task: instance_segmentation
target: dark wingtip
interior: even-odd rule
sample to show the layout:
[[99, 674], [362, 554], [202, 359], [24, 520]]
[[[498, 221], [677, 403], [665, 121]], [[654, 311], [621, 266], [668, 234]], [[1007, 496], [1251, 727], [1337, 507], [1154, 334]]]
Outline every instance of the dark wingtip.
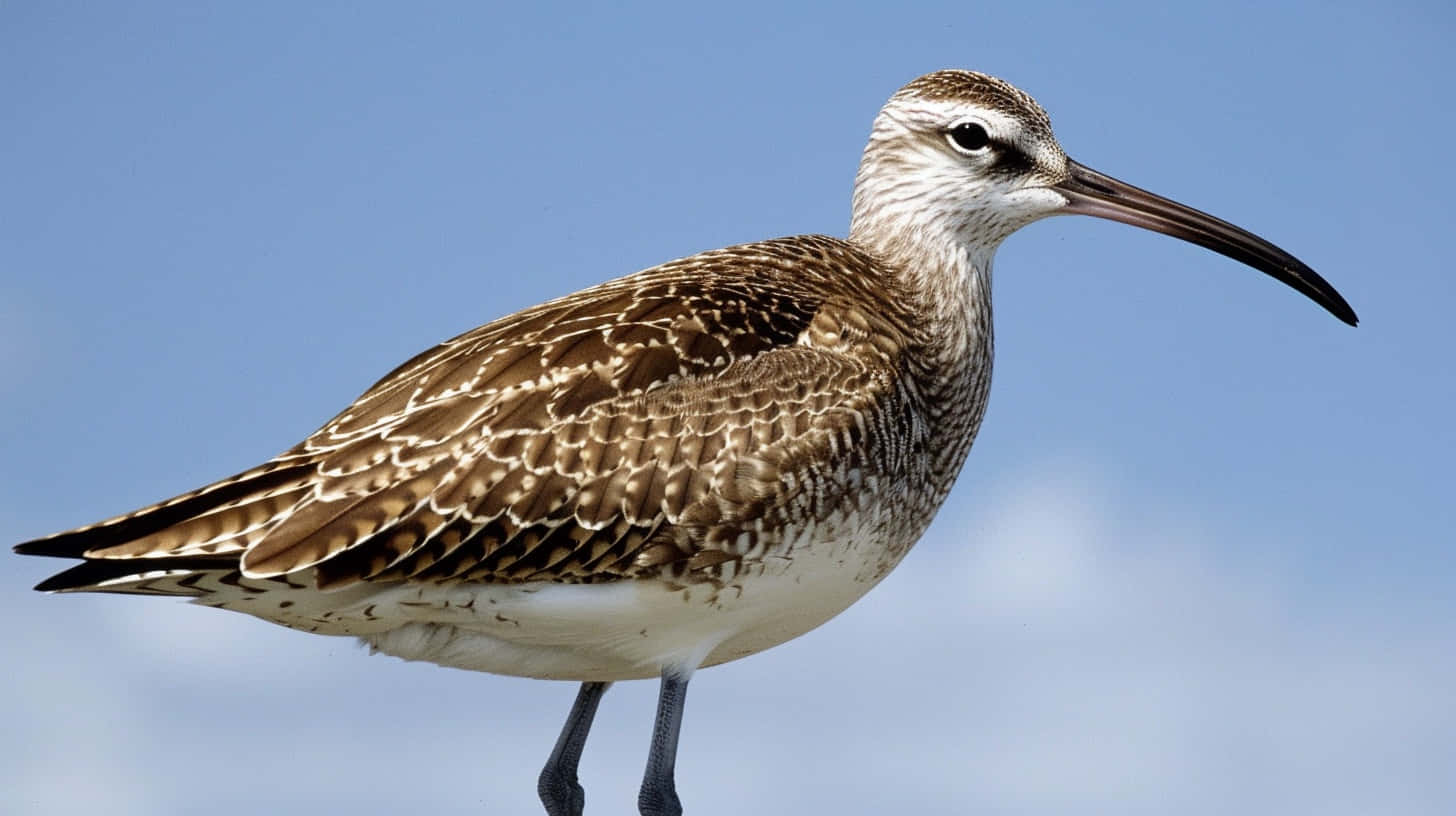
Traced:
[[[11, 548], [16, 554], [41, 556], [78, 558], [83, 557], [83, 546], [76, 543], [73, 537], [66, 534], [37, 539], [15, 545]], [[53, 592], [74, 588], [78, 585], [75, 579], [74, 567], [50, 577], [33, 587], [36, 591]]]
[[158, 570], [181, 571], [199, 571], [235, 568], [235, 562], [225, 556], [201, 556], [86, 560], [48, 578], [33, 588], [38, 592], [88, 591], [125, 591], [129, 590], [108, 590], [100, 585], [119, 579], [131, 577]]
[[124, 516], [15, 545], [12, 550], [17, 554], [56, 557], [82, 558], [91, 552], [122, 544], [156, 533], [181, 522], [224, 505], [305, 477], [312, 470], [308, 465], [289, 464], [264, 468], [238, 475], [193, 492]]
[[[84, 588], [95, 583], [99, 577], [96, 562], [82, 562], [45, 579], [34, 587], [35, 591], [50, 593]], [[113, 572], [114, 568], [109, 571], [103, 567], [101, 572]]]
[[33, 540], [14, 545], [12, 549], [16, 554], [55, 557], [82, 557], [84, 550], [68, 533]]
[[65, 576], [71, 571], [67, 570], [52, 576], [39, 583], [34, 586], [35, 591], [51, 593], [73, 588], [77, 585], [74, 581], [65, 578]]

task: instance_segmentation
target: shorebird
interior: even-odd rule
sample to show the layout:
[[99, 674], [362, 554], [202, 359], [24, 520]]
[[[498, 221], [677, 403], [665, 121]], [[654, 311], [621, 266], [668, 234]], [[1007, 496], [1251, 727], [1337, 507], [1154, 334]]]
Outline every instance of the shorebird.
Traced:
[[946, 70], [919, 77], [894, 94], [875, 119], [856, 179], [848, 239], [806, 234], [710, 251], [641, 271], [496, 320], [424, 352], [395, 369], [307, 439], [260, 466], [144, 509], [17, 546], [19, 553], [84, 559], [36, 588], [181, 596], [309, 632], [357, 637], [376, 652], [470, 670], [581, 682], [579, 693], [537, 785], [548, 815], [581, 814], [585, 800], [576, 769], [600, 698], [613, 681], [660, 677], [659, 703], [638, 805], [642, 814], [680, 814], [673, 773], [686, 689], [694, 670], [754, 654], [810, 631], [854, 603], [896, 566], [930, 523], [963, 465], [986, 408], [992, 361], [991, 269], [995, 250], [1015, 229], [1051, 215], [1086, 214], [1142, 226], [1207, 247], [1283, 281], [1352, 326], [1357, 316], [1332, 286], [1293, 256], [1243, 229], [1089, 169], [1069, 158], [1053, 136], [1048, 116], [1030, 96], [1002, 80], [970, 71]]

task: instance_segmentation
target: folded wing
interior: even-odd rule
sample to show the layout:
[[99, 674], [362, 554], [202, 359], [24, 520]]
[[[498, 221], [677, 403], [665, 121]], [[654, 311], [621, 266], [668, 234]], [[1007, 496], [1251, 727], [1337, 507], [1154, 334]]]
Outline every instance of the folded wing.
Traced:
[[[893, 375], [904, 327], [885, 322], [892, 309], [844, 297], [844, 288], [829, 285], [856, 251], [833, 239], [798, 238], [705, 253], [553, 301], [470, 331], [403, 364], [305, 441], [259, 468], [128, 515], [22, 545], [18, 552], [86, 558], [39, 588], [142, 591], [136, 576], [166, 574], [173, 589], [192, 571], [235, 571], [242, 581], [309, 579], [325, 589], [377, 581], [606, 581], [659, 573], [719, 573], [773, 545], [766, 531], [812, 521], [817, 503], [807, 490], [847, 493], [864, 471], [854, 436], [874, 432], [876, 423], [909, 421]], [[803, 242], [808, 239], [820, 263], [806, 274]]]

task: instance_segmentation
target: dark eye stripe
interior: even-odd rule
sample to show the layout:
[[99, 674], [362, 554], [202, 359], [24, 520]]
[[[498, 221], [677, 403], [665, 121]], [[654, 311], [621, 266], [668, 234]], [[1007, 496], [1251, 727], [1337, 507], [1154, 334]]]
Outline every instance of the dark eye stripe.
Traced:
[[1028, 173], [1033, 169], [1034, 165], [1030, 157], [1011, 145], [995, 144], [993, 167], [998, 171], [1015, 174]]

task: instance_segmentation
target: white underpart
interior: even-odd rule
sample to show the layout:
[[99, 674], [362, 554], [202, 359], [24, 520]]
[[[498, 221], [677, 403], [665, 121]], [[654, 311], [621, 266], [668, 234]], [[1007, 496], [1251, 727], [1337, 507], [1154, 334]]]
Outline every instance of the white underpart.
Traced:
[[622, 581], [593, 584], [538, 583], [464, 586], [402, 585], [379, 592], [368, 599], [375, 615], [416, 620], [360, 637], [376, 652], [470, 670], [546, 679], [610, 681], [654, 677], [666, 670], [689, 671], [756, 653], [804, 634], [833, 617], [864, 595], [884, 574], [869, 559], [877, 546], [850, 535], [843, 541], [820, 541], [795, 550], [792, 558], [766, 558], [764, 570], [743, 581], [720, 588], [706, 583], [677, 588], [661, 581]]

